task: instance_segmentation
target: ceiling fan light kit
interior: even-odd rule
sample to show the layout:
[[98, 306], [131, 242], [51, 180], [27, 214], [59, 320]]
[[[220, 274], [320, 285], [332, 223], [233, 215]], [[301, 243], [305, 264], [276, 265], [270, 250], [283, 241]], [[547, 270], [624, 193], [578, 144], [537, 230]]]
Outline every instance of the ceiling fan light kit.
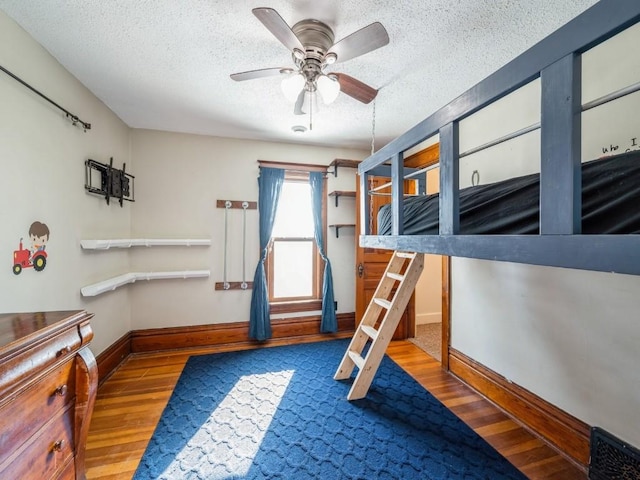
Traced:
[[384, 27], [377, 22], [371, 24], [334, 43], [334, 32], [326, 23], [313, 19], [305, 19], [290, 27], [273, 8], [256, 8], [251, 11], [263, 24], [290, 52], [295, 68], [283, 67], [261, 69], [232, 74], [231, 78], [236, 81], [241, 81], [276, 75], [285, 75], [280, 85], [285, 96], [291, 102], [295, 102], [294, 114], [303, 114], [317, 109], [305, 108], [307, 104], [316, 102], [318, 94], [322, 97], [323, 103], [328, 105], [335, 101], [341, 91], [347, 95], [367, 105], [377, 96], [377, 90], [350, 76], [336, 72], [324, 71], [328, 66], [354, 58], [379, 48], [389, 43], [389, 37]]

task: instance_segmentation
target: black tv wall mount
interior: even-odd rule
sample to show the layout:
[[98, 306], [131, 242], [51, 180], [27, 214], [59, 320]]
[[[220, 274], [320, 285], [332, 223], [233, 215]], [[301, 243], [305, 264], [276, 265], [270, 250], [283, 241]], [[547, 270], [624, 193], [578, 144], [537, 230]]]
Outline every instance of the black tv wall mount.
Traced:
[[109, 165], [104, 164], [91, 159], [85, 160], [85, 189], [89, 192], [104, 197], [108, 205], [111, 198], [117, 198], [122, 208], [124, 200], [134, 202], [134, 176], [125, 172], [126, 166], [124, 162], [121, 170], [113, 167], [113, 158], [111, 158]]

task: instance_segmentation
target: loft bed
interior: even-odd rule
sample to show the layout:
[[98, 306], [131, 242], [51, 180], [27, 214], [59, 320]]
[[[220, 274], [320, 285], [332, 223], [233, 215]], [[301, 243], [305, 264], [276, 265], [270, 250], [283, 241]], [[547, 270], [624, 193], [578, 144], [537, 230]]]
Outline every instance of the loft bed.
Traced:
[[[581, 234], [640, 234], [640, 151], [635, 151], [582, 164]], [[524, 235], [539, 234], [539, 178], [540, 174], [531, 174], [498, 182], [461, 189], [459, 194], [460, 234], [501, 234]], [[413, 196], [403, 200], [403, 230], [405, 235], [437, 235], [439, 231], [439, 193]], [[377, 216], [377, 235], [390, 235], [392, 230], [391, 204], [381, 206]]]
[[[640, 156], [636, 153], [581, 163], [581, 112], [620, 97], [640, 90], [640, 82], [586, 105], [581, 102], [581, 54], [640, 21], [640, 3], [635, 0], [602, 0], [469, 90], [360, 163], [358, 170], [360, 178], [361, 247], [421, 252], [463, 257], [640, 275], [639, 173]], [[487, 147], [539, 128], [541, 132], [541, 155], [540, 174], [513, 179], [491, 185], [459, 190], [459, 122], [537, 78], [541, 81], [541, 120], [539, 124], [492, 142]], [[405, 175], [403, 153], [437, 134], [440, 141], [440, 194], [433, 196], [406, 198], [403, 192]], [[508, 184], [528, 184], [525, 195], [528, 199], [527, 226], [517, 225], [520, 220], [494, 221], [490, 228], [469, 218], [471, 192], [481, 192], [485, 201], [522, 214], [521, 204], [507, 195], [500, 202], [495, 199], [500, 188], [510, 188]], [[369, 179], [383, 166], [390, 169], [391, 203], [380, 211], [378, 234], [370, 232], [370, 203]], [[425, 208], [420, 202], [432, 202], [430, 226], [418, 227], [412, 211], [422, 212]], [[602, 183], [603, 173], [624, 181], [624, 191], [614, 181], [612, 188], [602, 188], [593, 200], [594, 184]], [[635, 176], [618, 169], [625, 165]], [[621, 198], [628, 200], [627, 206], [620, 206]]]

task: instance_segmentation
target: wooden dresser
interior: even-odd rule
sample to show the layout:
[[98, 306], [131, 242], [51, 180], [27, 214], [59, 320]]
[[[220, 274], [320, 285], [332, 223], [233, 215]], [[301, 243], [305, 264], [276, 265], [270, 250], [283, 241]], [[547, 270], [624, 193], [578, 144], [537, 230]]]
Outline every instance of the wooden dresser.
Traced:
[[85, 479], [84, 455], [89, 424], [96, 396], [98, 375], [95, 358], [88, 347], [93, 335], [89, 321], [94, 315], [83, 311], [56, 311], [51, 312], [0, 314], [0, 479], [22, 480], [33, 479], [41, 480], [50, 479], [62, 480]]

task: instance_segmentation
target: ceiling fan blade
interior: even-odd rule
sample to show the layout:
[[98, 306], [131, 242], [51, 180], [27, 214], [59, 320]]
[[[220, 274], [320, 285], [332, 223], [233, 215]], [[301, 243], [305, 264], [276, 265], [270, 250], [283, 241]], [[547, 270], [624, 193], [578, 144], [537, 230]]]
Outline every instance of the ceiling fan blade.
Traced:
[[298, 50], [304, 52], [305, 48], [286, 22], [282, 18], [274, 9], [261, 7], [263, 8], [254, 8], [252, 11], [254, 14], [277, 39], [286, 47], [291, 51]]
[[375, 22], [355, 32], [339, 41], [331, 47], [327, 54], [334, 53], [337, 57], [336, 62], [343, 62], [374, 50], [388, 44], [389, 38], [386, 30], [381, 23]]
[[248, 71], [244, 72], [236, 73], [230, 75], [231, 79], [238, 81], [250, 80], [253, 79], [278, 75], [286, 73], [291, 73], [293, 69], [284, 67], [276, 67], [274, 68], [268, 68]]
[[304, 115], [305, 113], [302, 109], [306, 92], [306, 88], [303, 88], [297, 98], [294, 109], [294, 114], [297, 115]]
[[332, 73], [331, 74], [336, 76], [340, 85], [340, 88], [342, 92], [363, 103], [368, 104], [377, 96], [378, 90], [375, 89], [348, 75], [341, 73]]

